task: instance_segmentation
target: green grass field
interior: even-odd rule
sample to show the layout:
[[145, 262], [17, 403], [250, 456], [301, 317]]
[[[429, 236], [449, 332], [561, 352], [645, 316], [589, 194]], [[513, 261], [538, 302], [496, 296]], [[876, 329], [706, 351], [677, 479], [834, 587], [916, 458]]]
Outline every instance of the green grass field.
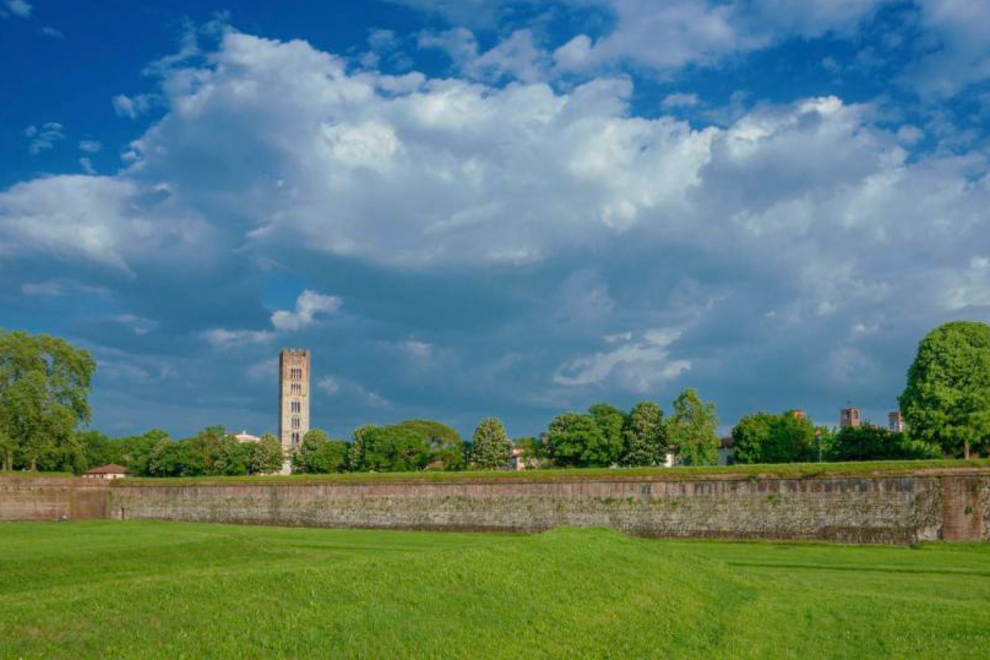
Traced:
[[563, 529], [536, 535], [425, 533], [262, 527], [152, 522], [89, 521], [66, 523], [0, 523], [0, 658], [53, 657], [260, 658], [264, 657], [475, 658], [990, 658], [990, 546], [927, 544], [916, 548], [900, 547], [648, 540], [627, 537], [613, 531]]

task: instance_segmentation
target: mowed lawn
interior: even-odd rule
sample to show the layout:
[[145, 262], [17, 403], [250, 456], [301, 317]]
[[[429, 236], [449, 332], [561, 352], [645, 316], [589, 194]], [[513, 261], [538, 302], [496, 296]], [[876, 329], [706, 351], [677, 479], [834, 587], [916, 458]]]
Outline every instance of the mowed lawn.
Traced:
[[990, 658], [990, 547], [976, 544], [901, 547], [648, 540], [628, 537], [609, 530], [562, 529], [535, 535], [465, 534], [312, 529], [127, 521], [91, 521], [66, 523], [0, 523], [0, 658], [45, 657], [263, 658], [449, 658]]

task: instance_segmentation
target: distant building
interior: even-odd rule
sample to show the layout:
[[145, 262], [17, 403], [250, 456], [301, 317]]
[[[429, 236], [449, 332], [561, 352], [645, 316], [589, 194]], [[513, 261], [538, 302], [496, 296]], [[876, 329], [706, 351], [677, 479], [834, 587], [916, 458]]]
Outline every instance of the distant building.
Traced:
[[287, 475], [291, 470], [290, 458], [294, 450], [300, 446], [302, 439], [310, 429], [310, 354], [308, 349], [282, 349], [279, 354], [280, 372], [279, 387], [279, 416], [278, 431], [284, 457], [282, 473]]
[[853, 407], [841, 409], [840, 416], [840, 428], [858, 427], [861, 426], [861, 422], [860, 409]]
[[788, 414], [794, 418], [800, 420], [807, 419], [806, 411], [802, 409], [795, 409], [788, 411]]
[[535, 457], [526, 457], [526, 448], [519, 446], [513, 446], [509, 465], [509, 469], [518, 471], [535, 468], [539, 467], [539, 459]]
[[717, 464], [720, 465], [730, 465], [734, 464], [734, 449], [733, 444], [734, 442], [732, 436], [727, 436], [720, 439]]
[[93, 479], [116, 480], [128, 476], [129, 472], [126, 467], [116, 464], [109, 464], [90, 469], [82, 475], [85, 478]]
[[242, 443], [251, 442], [260, 442], [260, 438], [249, 434], [245, 430], [238, 434], [234, 435], [238, 442]]
[[899, 410], [893, 411], [888, 414], [888, 430], [892, 432], [903, 432], [905, 428], [901, 413]]

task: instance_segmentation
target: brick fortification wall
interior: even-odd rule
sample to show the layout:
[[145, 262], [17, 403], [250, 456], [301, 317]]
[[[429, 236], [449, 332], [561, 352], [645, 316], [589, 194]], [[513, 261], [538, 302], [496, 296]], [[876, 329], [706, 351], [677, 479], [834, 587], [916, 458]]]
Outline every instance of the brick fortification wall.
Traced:
[[47, 520], [105, 518], [109, 517], [109, 485], [105, 481], [76, 478], [29, 477], [3, 476], [0, 480], [0, 521], [27, 520]]
[[[607, 526], [643, 536], [780, 539], [816, 539], [855, 542], [907, 543], [935, 539], [990, 541], [990, 471], [875, 477], [750, 478], [717, 474], [688, 481], [665, 479], [662, 473], [645, 477], [541, 480], [537, 473], [527, 479], [467, 479], [455, 481], [388, 480], [213, 482], [136, 482], [124, 480], [105, 487], [106, 508], [91, 517], [313, 526], [440, 530], [540, 531], [557, 526]], [[11, 496], [8, 489], [0, 488], [0, 519], [10, 519], [19, 512], [55, 511], [59, 507], [24, 504], [33, 496], [48, 502], [52, 494], [43, 489]]]

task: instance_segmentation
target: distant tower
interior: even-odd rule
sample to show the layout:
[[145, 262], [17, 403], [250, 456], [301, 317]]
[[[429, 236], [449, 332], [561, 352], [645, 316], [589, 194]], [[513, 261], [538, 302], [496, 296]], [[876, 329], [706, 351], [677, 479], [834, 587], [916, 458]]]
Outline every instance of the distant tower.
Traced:
[[291, 470], [291, 456], [293, 451], [300, 446], [302, 439], [310, 428], [310, 354], [308, 349], [281, 349], [279, 356], [279, 423], [278, 430], [284, 457], [282, 473], [287, 475]]
[[840, 417], [840, 428], [857, 427], [861, 426], [860, 412], [859, 408], [850, 407], [841, 410]]
[[888, 429], [892, 432], [904, 432], [904, 424], [901, 412], [898, 410], [896, 411], [889, 412], [888, 417]]

